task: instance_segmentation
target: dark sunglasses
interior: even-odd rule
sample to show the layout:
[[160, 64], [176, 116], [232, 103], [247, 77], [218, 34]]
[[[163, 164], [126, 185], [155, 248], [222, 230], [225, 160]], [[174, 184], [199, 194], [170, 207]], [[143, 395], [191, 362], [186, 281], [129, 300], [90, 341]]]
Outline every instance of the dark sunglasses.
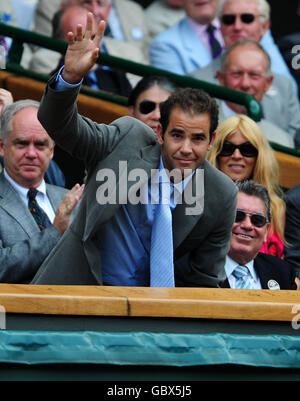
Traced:
[[140, 113], [144, 114], [148, 114], [155, 110], [156, 106], [156, 103], [152, 101], [147, 100], [143, 100], [139, 105], [139, 109]]
[[243, 210], [239, 209], [237, 209], [236, 213], [235, 222], [238, 223], [239, 223], [245, 220], [246, 216], [249, 216], [250, 218], [251, 224], [259, 228], [263, 227], [264, 225], [268, 223], [268, 219], [263, 215], [258, 213], [248, 213]]
[[236, 149], [239, 149], [240, 153], [245, 157], [253, 157], [257, 156], [258, 152], [256, 148], [249, 142], [245, 142], [241, 144], [237, 145], [229, 141], [225, 141], [223, 145], [223, 147], [220, 153], [219, 152], [219, 156], [230, 156], [234, 153]]
[[[238, 15], [230, 14], [224, 14], [221, 18], [222, 23], [226, 25], [232, 25], [235, 23], [237, 16]], [[254, 21], [257, 16], [253, 14], [249, 13], [244, 13], [240, 15], [240, 18], [243, 23], [250, 24]]]

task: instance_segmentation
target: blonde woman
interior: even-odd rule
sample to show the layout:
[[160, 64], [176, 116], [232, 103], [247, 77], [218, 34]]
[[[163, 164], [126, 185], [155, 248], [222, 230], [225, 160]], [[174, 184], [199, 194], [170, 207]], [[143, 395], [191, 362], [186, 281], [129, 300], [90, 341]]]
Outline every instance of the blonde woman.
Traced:
[[243, 181], [249, 179], [253, 179], [256, 183], [264, 185], [267, 189], [271, 200], [271, 222], [267, 239], [264, 243], [260, 251], [283, 258], [284, 236], [285, 208], [285, 204], [282, 198], [282, 193], [279, 183], [279, 167], [275, 157], [274, 153], [267, 140], [258, 126], [254, 121], [245, 115], [237, 115], [229, 118], [220, 123], [216, 131], [216, 137], [213, 147], [207, 157], [210, 162], [234, 181]]

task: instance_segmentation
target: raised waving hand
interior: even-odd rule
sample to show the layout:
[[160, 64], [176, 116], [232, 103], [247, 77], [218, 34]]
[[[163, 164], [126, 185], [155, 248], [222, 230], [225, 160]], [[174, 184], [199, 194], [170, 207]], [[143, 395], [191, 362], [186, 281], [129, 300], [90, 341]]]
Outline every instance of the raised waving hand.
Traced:
[[70, 83], [78, 83], [91, 69], [96, 63], [101, 46], [101, 41], [104, 34], [105, 26], [105, 21], [100, 21], [95, 35], [94, 36], [93, 29], [94, 18], [92, 13], [88, 13], [87, 19], [86, 29], [84, 33], [82, 25], [77, 25], [76, 32], [69, 32], [67, 36], [68, 46], [65, 56], [65, 65], [62, 74], [64, 80]]

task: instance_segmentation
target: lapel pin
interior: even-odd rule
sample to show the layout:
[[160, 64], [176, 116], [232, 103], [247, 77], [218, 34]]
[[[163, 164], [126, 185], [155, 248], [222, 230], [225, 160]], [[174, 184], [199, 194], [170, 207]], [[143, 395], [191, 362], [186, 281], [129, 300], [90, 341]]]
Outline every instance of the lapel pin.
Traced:
[[275, 280], [272, 279], [268, 281], [267, 285], [270, 290], [280, 290], [280, 286], [279, 285]]

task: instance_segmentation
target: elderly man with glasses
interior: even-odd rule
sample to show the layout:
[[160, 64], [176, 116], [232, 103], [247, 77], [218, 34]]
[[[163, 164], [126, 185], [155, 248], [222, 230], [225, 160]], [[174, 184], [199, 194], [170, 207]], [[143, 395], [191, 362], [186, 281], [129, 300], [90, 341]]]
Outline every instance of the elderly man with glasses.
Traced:
[[[224, 49], [227, 49], [239, 40], [247, 38], [259, 42], [268, 53], [270, 57], [272, 69], [274, 73], [282, 75], [286, 77], [292, 82], [295, 92], [297, 92], [297, 84], [272, 37], [270, 29], [270, 6], [266, 0], [220, 0], [218, 11], [218, 15], [220, 22], [220, 27], [224, 42]], [[217, 57], [206, 67], [202, 69], [200, 65], [197, 70], [191, 72], [191, 75], [195, 78], [212, 82], [216, 79], [216, 72], [219, 68], [221, 63], [221, 57]]]
[[237, 206], [235, 222], [233, 226], [229, 252], [226, 258], [225, 269], [227, 278], [223, 284], [224, 287], [229, 287], [237, 289], [251, 289], [292, 290], [296, 289], [295, 275], [295, 271], [288, 263], [277, 257], [270, 255], [259, 253], [262, 244], [267, 234], [268, 225], [270, 220], [270, 201], [268, 193], [265, 187], [250, 180], [237, 184], [239, 189], [237, 201]]
[[[258, 124], [265, 136], [270, 141], [275, 142], [288, 147], [295, 148], [294, 139], [296, 133], [300, 127], [300, 105], [296, 95], [290, 86], [286, 85], [280, 85], [280, 92], [277, 87], [273, 87], [273, 83], [276, 79], [272, 73], [270, 67], [270, 59], [268, 55], [260, 44], [249, 39], [241, 39], [230, 47], [225, 53], [223, 57], [220, 69], [217, 73], [217, 77], [220, 84], [224, 87], [242, 92], [254, 96], [257, 101], [261, 104], [263, 111], [263, 117]], [[218, 101], [220, 106], [220, 121], [233, 115], [240, 114], [246, 114], [246, 110], [243, 106], [226, 101]], [[283, 83], [287, 80], [282, 77]], [[268, 93], [272, 90], [272, 95]]]

